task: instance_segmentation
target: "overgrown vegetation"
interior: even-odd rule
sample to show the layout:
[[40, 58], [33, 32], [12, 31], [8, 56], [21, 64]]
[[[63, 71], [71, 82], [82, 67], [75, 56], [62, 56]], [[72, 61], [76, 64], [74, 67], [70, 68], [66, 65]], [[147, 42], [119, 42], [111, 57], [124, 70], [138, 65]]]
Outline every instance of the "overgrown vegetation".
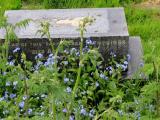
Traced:
[[[81, 44], [80, 49], [70, 48], [71, 43], [64, 40], [62, 40], [57, 48], [54, 47], [50, 37], [49, 26], [50, 24], [46, 22], [41, 22], [41, 29], [37, 32], [48, 38], [52, 47], [52, 52], [45, 61], [42, 54], [39, 54], [35, 57], [36, 61], [36, 65], [32, 65], [32, 63], [26, 60], [26, 57], [19, 47], [13, 50], [13, 56], [8, 56], [8, 46], [11, 41], [18, 39], [14, 33], [15, 27], [25, 27], [32, 20], [26, 20], [14, 25], [9, 24], [3, 16], [4, 10], [7, 9], [19, 9], [22, 3], [18, 0], [11, 4], [10, 3], [14, 0], [8, 1], [5, 5], [5, 1], [0, 2], [1, 11], [0, 24], [1, 27], [5, 28], [7, 34], [6, 35], [5, 44], [2, 44], [0, 48], [0, 118], [13, 119], [59, 119], [81, 120], [82, 119], [91, 120], [89, 119], [100, 120], [108, 119], [127, 120], [125, 119], [158, 120], [160, 117], [160, 79], [159, 81], [160, 73], [160, 57], [159, 53], [160, 45], [160, 20], [160, 11], [157, 9], [143, 9], [130, 6], [125, 8], [126, 16], [130, 34], [135, 36], [141, 36], [144, 50], [144, 55], [145, 65], [141, 70], [139, 75], [146, 74], [150, 78], [145, 80], [123, 80], [120, 73], [125, 69], [128, 63], [125, 59], [122, 59], [120, 64], [112, 59], [109, 64], [104, 68], [100, 54], [96, 48], [94, 48], [95, 41], [91, 40], [90, 38], [86, 39], [82, 38], [86, 23], [91, 22], [91, 18], [87, 18], [83, 19], [83, 24], [79, 25], [81, 36], [81, 43], [85, 41], [85, 46]], [[110, 1], [100, 0], [91, 0], [83, 1], [69, 0], [68, 3], [64, 0], [58, 2], [55, 0], [48, 0], [44, 1], [40, 0], [24, 0], [26, 6], [22, 6], [22, 8], [61, 8], [92, 7], [121, 6], [133, 2], [129, 0], [117, 0]], [[36, 7], [33, 5], [40, 3]], [[111, 57], [115, 57], [112, 52]], [[141, 1], [137, 0], [136, 3]]]
[[[81, 36], [79, 49], [74, 48], [70, 48], [70, 42], [63, 40], [61, 40], [57, 48], [54, 47], [54, 42], [51, 41], [49, 29], [50, 24], [47, 22], [41, 22], [41, 29], [37, 32], [48, 38], [52, 51], [47, 60], [44, 61], [43, 54], [39, 53], [35, 58], [36, 64], [27, 61], [24, 53], [22, 53], [21, 48], [18, 47], [13, 50], [13, 56], [8, 56], [9, 46], [10, 41], [18, 39], [14, 33], [15, 27], [26, 27], [30, 20], [25, 20], [20, 22], [15, 25], [10, 25], [5, 19], [1, 27], [6, 29], [6, 35], [4, 43], [1, 47], [0, 58], [1, 65], [0, 68], [1, 71], [0, 78], [1, 87], [0, 92], [0, 118], [15, 119], [49, 119], [65, 119], [74, 120], [85, 119], [87, 120], [92, 119], [97, 120], [102, 119], [155, 119], [159, 117], [159, 88], [160, 88], [158, 71], [159, 67], [159, 63], [156, 63], [156, 69], [155, 79], [146, 81], [140, 80], [123, 80], [121, 73], [127, 69], [128, 63], [125, 59], [119, 60], [122, 62], [115, 62], [116, 55], [112, 52], [109, 64], [104, 66], [102, 63], [102, 57], [97, 48], [94, 48], [95, 41], [93, 41], [89, 38], [84, 40], [83, 36], [86, 25], [91, 24], [94, 20], [90, 17], [82, 19], [79, 25], [79, 29]], [[85, 41], [85, 46], [82, 45]]]
[[144, 51], [144, 60], [145, 60], [148, 71], [148, 72], [152, 73], [154, 68], [153, 62], [155, 61], [159, 61], [160, 57], [159, 53], [160, 45], [160, 34], [158, 34], [160, 31], [160, 26], [159, 28], [160, 23], [159, 18], [160, 20], [159, 14], [160, 16], [160, 12], [159, 9], [145, 9], [130, 7], [132, 8], [127, 8], [125, 9], [126, 13], [127, 21], [129, 27], [129, 31], [130, 35], [134, 36], [136, 35], [141, 37], [142, 41], [142, 43]]

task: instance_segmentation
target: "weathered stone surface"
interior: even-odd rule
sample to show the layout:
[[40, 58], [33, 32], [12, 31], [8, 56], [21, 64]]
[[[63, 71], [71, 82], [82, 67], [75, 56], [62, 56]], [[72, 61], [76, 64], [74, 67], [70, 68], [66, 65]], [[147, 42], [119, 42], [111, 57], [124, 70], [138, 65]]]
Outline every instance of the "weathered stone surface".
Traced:
[[[66, 9], [46, 10], [16, 10], [6, 11], [5, 14], [8, 18], [8, 22], [14, 24], [22, 20], [30, 18], [34, 20], [36, 22], [31, 22], [27, 28], [25, 29], [16, 29], [16, 33], [20, 39], [31, 38], [41, 38], [40, 35], [36, 35], [36, 33], [39, 28], [39, 22], [45, 20], [51, 23], [51, 29], [50, 27], [51, 37], [54, 38], [69, 38], [78, 37], [80, 36], [78, 31], [77, 30], [78, 26], [78, 21], [84, 17], [91, 16], [95, 18], [95, 22], [90, 26], [87, 27], [87, 33], [84, 35], [87, 37], [110, 37], [110, 36], [114, 37], [118, 36], [122, 37], [126, 36], [127, 37], [129, 36], [126, 22], [123, 8], [89, 8], [84, 9]], [[0, 30], [0, 38], [4, 38], [4, 31]]]
[[[8, 16], [8, 22], [14, 24], [22, 20], [30, 18], [35, 22], [31, 22], [26, 28], [27, 29], [16, 29], [15, 31], [20, 40], [20, 45], [16, 43], [11, 45], [10, 49], [14, 49], [15, 47], [20, 46], [24, 52], [27, 54], [27, 58], [31, 60], [33, 59], [35, 55], [39, 53], [43, 53], [46, 55], [50, 52], [50, 48], [48, 40], [45, 37], [45, 35], [43, 39], [39, 34], [36, 34], [39, 29], [39, 25], [41, 21], [48, 21], [51, 25], [50, 30], [51, 36], [56, 45], [60, 39], [64, 38], [68, 40], [74, 40], [74, 44], [73, 47], [78, 47], [79, 45], [79, 39], [80, 35], [78, 30], [77, 32], [78, 24], [79, 20], [80, 20], [84, 17], [90, 16], [94, 18], [95, 19], [94, 23], [90, 26], [87, 26], [87, 31], [84, 36], [87, 37], [85, 38], [90, 37], [97, 42], [96, 46], [100, 48], [99, 49], [105, 59], [107, 59], [111, 51], [122, 57], [122, 56], [127, 54], [128, 52], [128, 44], [129, 36], [125, 17], [123, 8], [88, 8], [84, 9], [67, 9], [45, 10], [16, 10], [6, 11], [5, 15]], [[4, 30], [0, 30], [0, 38], [3, 39], [5, 34]]]
[[143, 66], [141, 65], [144, 64], [143, 57], [143, 50], [140, 37], [130, 37], [129, 40], [129, 53], [130, 57], [131, 57], [129, 61], [129, 65], [128, 68], [129, 66], [128, 73], [128, 78], [134, 78], [132, 79], [137, 78], [142, 78], [138, 73], [139, 69]]

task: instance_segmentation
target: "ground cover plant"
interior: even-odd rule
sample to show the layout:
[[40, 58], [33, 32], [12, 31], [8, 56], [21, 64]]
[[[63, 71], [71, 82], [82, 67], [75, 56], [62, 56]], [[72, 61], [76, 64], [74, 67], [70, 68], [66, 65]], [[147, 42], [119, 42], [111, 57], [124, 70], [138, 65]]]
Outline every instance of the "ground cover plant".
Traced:
[[[52, 52], [46, 61], [43, 61], [43, 54], [39, 53], [35, 58], [37, 64], [32, 64], [31, 62], [27, 61], [24, 53], [21, 53], [21, 48], [17, 47], [13, 52], [13, 56], [8, 56], [9, 45], [10, 41], [18, 39], [14, 33], [14, 29], [17, 27], [25, 27], [32, 20], [25, 20], [14, 25], [8, 24], [5, 18], [1, 26], [5, 28], [6, 34], [5, 40], [1, 47], [1, 76], [0, 74], [1, 82], [1, 90], [0, 105], [1, 118], [12, 119], [28, 119], [26, 118], [35, 119], [68, 119], [72, 120], [77, 119], [133, 119], [147, 119], [145, 118], [153, 119], [159, 116], [159, 81], [157, 73], [157, 79], [152, 81], [132, 80], [122, 80], [121, 72], [126, 70], [129, 62], [123, 59], [119, 62], [115, 62], [116, 55], [112, 52], [110, 62], [104, 67], [101, 54], [98, 52], [97, 48], [94, 48], [95, 41], [93, 41], [89, 38], [85, 40], [83, 37], [86, 25], [93, 22], [93, 18], [87, 17], [82, 20], [79, 29], [81, 36], [81, 41], [79, 49], [69, 47], [70, 42], [63, 40], [61, 40], [57, 48], [54, 47], [54, 44], [50, 37], [49, 28], [49, 22], [41, 22], [41, 29], [37, 32], [47, 37], [50, 42]], [[150, 90], [155, 85], [154, 89]], [[147, 84], [143, 86], [142, 83]], [[85, 41], [85, 47], [83, 44]], [[158, 66], [157, 68], [157, 72], [158, 74]]]
[[144, 120], [156, 120], [160, 119], [160, 88], [159, 73], [160, 63], [159, 50], [160, 46], [159, 41], [160, 37], [158, 33], [160, 32], [159, 23], [159, 10], [141, 9], [133, 7], [125, 8], [130, 34], [141, 36], [144, 49], [144, 57], [145, 63], [143, 68], [139, 71], [138, 75], [146, 75], [150, 77], [142, 81], [138, 79], [132, 80], [122, 79], [121, 72], [127, 68], [128, 61], [126, 61], [126, 58], [130, 59], [130, 56], [124, 56], [120, 63], [115, 60], [116, 56], [114, 53], [111, 53], [111, 58], [109, 64], [102, 65], [103, 59], [97, 48], [94, 47], [95, 41], [89, 38], [83, 38], [83, 33], [88, 22], [92, 25], [92, 18], [84, 18], [79, 27], [79, 31], [81, 35], [81, 44], [78, 50], [70, 47], [70, 42], [63, 40], [60, 42], [58, 47], [54, 47], [54, 42], [51, 41], [49, 30], [49, 23], [45, 21], [41, 23], [41, 28], [38, 33], [48, 38], [52, 47], [52, 52], [46, 59], [40, 52], [35, 58], [36, 62], [33, 66], [32, 62], [26, 60], [26, 56], [17, 45], [17, 48], [11, 52], [13, 52], [12, 56], [7, 55], [10, 41], [19, 40], [14, 33], [15, 27], [27, 27], [28, 22], [32, 21], [29, 19], [16, 24], [15, 26], [7, 23], [6, 18], [1, 17], [0, 26], [6, 29], [6, 38], [4, 44], [1, 44], [0, 51], [0, 115], [0, 119], [7, 119], [11, 120], [16, 119], [56, 119], [79, 120], [83, 119], [90, 120], [90, 119], [99, 120], [111, 119], [126, 120], [130, 119], [137, 120], [137, 119]]

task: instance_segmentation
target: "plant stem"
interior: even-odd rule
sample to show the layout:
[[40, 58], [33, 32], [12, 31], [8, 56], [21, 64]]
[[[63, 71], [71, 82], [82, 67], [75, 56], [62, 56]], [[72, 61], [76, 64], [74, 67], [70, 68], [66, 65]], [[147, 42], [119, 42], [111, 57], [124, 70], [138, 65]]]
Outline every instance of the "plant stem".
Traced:
[[112, 109], [112, 107], [110, 107], [110, 108], [106, 110], [98, 116], [95, 117], [94, 120], [99, 120], [101, 116], [102, 116], [106, 113]]
[[5, 56], [4, 54], [6, 61], [8, 61], [8, 55], [9, 43], [9, 36], [7, 28], [5, 28], [6, 33], [6, 37], [4, 45], [5, 47], [5, 54], [4, 52]]
[[54, 43], [52, 41], [51, 36], [48, 30], [47, 35], [47, 36], [49, 40], [51, 47], [52, 52], [54, 55]]
[[26, 108], [25, 106], [26, 111], [25, 109], [26, 113], [26, 116], [28, 116], [28, 97], [29, 99], [28, 87], [27, 80], [24, 80], [25, 89], [25, 93], [27, 97], [25, 101], [26, 105], [25, 104]]
[[83, 56], [82, 55], [83, 50], [82, 52], [83, 48], [83, 37], [84, 33], [84, 29], [83, 27], [80, 31], [81, 38], [80, 49], [80, 57], [79, 66], [78, 73], [77, 77], [76, 82], [73, 89], [72, 98], [74, 101], [75, 94], [78, 87], [78, 85], [80, 81], [80, 77], [82, 69], [83, 58], [82, 60]]
[[61, 42], [60, 42], [56, 50], [54, 57], [55, 60], [54, 67], [55, 72], [54, 79], [55, 80], [59, 79], [58, 78], [57, 73], [58, 75], [57, 64], [58, 60], [57, 59], [58, 54], [60, 45], [61, 45]]
[[[52, 112], [53, 116], [51, 116], [51, 119], [56, 120], [56, 113], [55, 106], [53, 100], [53, 93], [52, 92], [53, 91], [49, 92], [49, 96], [50, 104], [49, 112]], [[55, 117], [54, 118], [54, 116], [55, 116]]]

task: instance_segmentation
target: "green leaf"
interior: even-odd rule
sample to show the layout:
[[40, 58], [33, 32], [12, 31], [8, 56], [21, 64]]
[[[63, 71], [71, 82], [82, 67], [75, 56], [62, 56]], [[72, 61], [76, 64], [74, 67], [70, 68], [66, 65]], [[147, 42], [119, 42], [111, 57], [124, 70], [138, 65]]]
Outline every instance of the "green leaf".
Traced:
[[99, 78], [99, 73], [97, 69], [96, 70], [94, 74], [94, 78], [97, 79]]
[[26, 28], [27, 24], [28, 26], [30, 21], [31, 23], [32, 19], [26, 19], [24, 20], [23, 20], [15, 24], [15, 29], [16, 27], [21, 28]]

